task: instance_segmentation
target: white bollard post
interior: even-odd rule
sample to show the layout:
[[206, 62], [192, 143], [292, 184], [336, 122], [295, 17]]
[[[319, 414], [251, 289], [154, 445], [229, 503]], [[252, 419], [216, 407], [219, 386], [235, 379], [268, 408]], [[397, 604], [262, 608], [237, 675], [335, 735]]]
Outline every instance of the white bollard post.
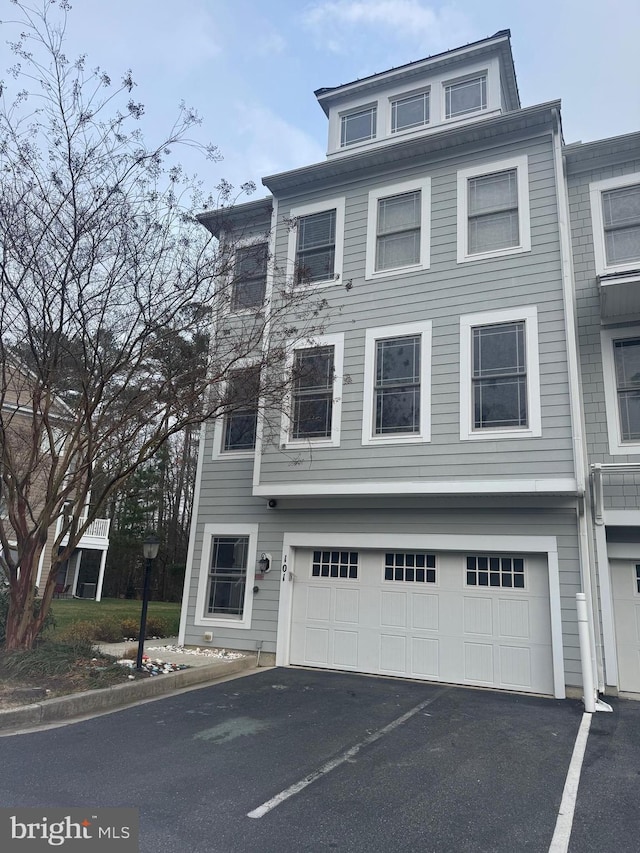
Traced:
[[583, 699], [586, 713], [595, 713], [596, 709], [595, 696], [595, 691], [592, 666], [591, 662], [590, 643], [589, 625], [587, 612], [586, 597], [584, 593], [576, 593], [576, 600], [581, 664], [582, 670], [584, 698]]

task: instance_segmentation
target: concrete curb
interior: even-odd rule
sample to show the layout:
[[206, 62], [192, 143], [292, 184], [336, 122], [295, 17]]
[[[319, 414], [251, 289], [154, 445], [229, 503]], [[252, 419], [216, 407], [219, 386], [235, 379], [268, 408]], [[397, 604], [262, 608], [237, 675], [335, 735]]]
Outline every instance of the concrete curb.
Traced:
[[214, 682], [226, 677], [257, 666], [257, 655], [252, 654], [230, 661], [217, 661], [209, 665], [198, 666], [141, 680], [119, 684], [109, 688], [87, 691], [58, 697], [41, 702], [0, 711], [0, 730], [28, 728], [39, 725], [99, 713], [196, 685]]

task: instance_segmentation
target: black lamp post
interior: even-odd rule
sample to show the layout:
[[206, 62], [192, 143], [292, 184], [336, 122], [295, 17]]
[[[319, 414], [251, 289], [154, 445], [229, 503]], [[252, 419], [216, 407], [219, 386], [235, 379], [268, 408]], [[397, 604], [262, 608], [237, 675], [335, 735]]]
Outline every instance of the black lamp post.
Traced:
[[140, 622], [138, 648], [136, 663], [136, 667], [138, 671], [142, 671], [142, 660], [146, 627], [150, 582], [152, 563], [157, 556], [160, 542], [159, 536], [150, 533], [145, 539], [143, 543], [143, 553], [145, 560], [145, 567], [141, 615]]

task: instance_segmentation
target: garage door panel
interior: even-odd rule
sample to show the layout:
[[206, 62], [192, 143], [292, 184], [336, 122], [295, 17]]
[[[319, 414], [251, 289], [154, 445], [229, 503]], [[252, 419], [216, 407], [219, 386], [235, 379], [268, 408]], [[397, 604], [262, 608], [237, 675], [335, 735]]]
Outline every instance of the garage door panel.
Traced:
[[498, 602], [499, 623], [499, 634], [501, 638], [527, 639], [531, 639], [531, 633], [529, 615], [529, 602], [526, 600], [517, 600], [500, 598]]
[[611, 574], [615, 622], [616, 644], [618, 656], [619, 682], [619, 689], [625, 692], [640, 693], [640, 562], [619, 561], [613, 560], [611, 564]]
[[335, 588], [335, 607], [334, 618], [336, 622], [356, 624], [360, 623], [360, 592], [356, 589]]
[[403, 592], [392, 592], [383, 590], [380, 596], [380, 624], [385, 627], [395, 627], [406, 628], [407, 624], [407, 595]]
[[390, 559], [381, 551], [359, 551], [357, 578], [311, 577], [312, 552], [296, 552], [290, 663], [458, 683], [553, 694], [551, 635], [546, 561], [540, 555], [526, 558], [526, 588], [516, 590], [466, 585], [466, 554], [446, 553], [437, 555], [435, 579], [416, 581], [416, 574], [405, 571], [411, 564], [394, 554], [393, 581], [384, 570]]
[[333, 666], [340, 667], [357, 668], [358, 664], [358, 643], [359, 639], [357, 631], [346, 631], [336, 630], [334, 636]]
[[437, 679], [440, 675], [440, 644], [437, 639], [433, 639], [421, 637], [413, 637], [411, 644], [412, 659], [411, 666], [411, 675], [415, 677], [420, 677]]
[[439, 597], [436, 595], [428, 595], [415, 593], [411, 596], [412, 612], [411, 627], [418, 630], [439, 631]]
[[406, 637], [401, 635], [381, 633], [380, 638], [380, 644], [379, 667], [382, 672], [405, 675], [407, 671], [407, 646]]
[[474, 634], [491, 636], [493, 633], [493, 601], [489, 598], [482, 598], [478, 596], [465, 596], [463, 600], [463, 629], [465, 634]]

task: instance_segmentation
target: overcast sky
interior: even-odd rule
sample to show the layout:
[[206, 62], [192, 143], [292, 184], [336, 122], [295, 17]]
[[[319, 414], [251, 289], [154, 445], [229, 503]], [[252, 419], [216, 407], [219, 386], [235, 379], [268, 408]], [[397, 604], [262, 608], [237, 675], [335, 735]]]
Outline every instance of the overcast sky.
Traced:
[[[223, 177], [236, 185], [253, 179], [259, 186], [255, 197], [267, 194], [259, 178], [324, 159], [326, 148], [326, 119], [313, 94], [315, 89], [344, 83], [489, 36], [501, 29], [510, 29], [521, 100], [524, 107], [561, 98], [565, 141], [587, 141], [640, 130], [640, 97], [637, 42], [640, 29], [640, 2], [634, 0], [463, 0], [441, 3], [428, 0], [101, 0], [73, 0], [68, 20], [67, 55], [87, 53], [90, 66], [98, 65], [115, 77], [131, 67], [137, 84], [135, 97], [147, 107], [141, 129], [151, 138], [170, 126], [181, 100], [198, 109], [204, 120], [198, 131], [199, 141], [216, 143], [225, 158], [220, 164], [188, 159], [187, 166], [212, 187]], [[9, 65], [6, 41], [15, 35], [6, 24], [0, 30], [2, 53]], [[10, 0], [0, 0], [0, 21], [16, 16]]]

